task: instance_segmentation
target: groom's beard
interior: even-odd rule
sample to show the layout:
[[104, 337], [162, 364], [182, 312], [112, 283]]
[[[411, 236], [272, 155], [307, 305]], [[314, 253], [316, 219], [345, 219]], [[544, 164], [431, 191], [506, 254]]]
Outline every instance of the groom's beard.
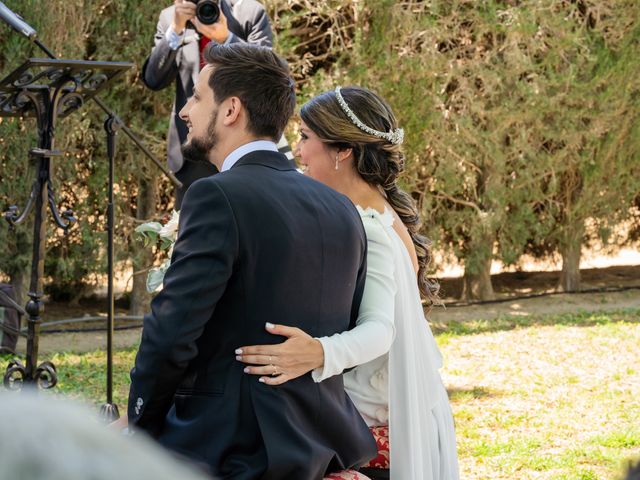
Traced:
[[218, 144], [219, 137], [215, 129], [217, 119], [218, 111], [217, 109], [213, 114], [207, 129], [207, 133], [205, 139], [192, 138], [189, 142], [182, 145], [181, 150], [183, 157], [185, 161], [210, 163], [209, 156], [210, 151]]

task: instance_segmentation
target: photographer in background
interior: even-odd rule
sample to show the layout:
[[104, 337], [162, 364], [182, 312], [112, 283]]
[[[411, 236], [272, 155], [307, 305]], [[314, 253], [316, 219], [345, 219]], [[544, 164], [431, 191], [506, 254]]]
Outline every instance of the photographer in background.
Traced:
[[[241, 42], [271, 47], [273, 38], [269, 19], [264, 7], [255, 0], [175, 0], [174, 5], [161, 11], [155, 38], [155, 45], [143, 68], [143, 80], [146, 86], [153, 90], [163, 89], [175, 81], [176, 94], [169, 127], [167, 153], [169, 168], [183, 184], [183, 188], [177, 189], [175, 209], [179, 210], [183, 196], [189, 186], [197, 179], [217, 173], [217, 169], [207, 161], [196, 159], [184, 159], [181, 152], [181, 146], [187, 137], [187, 125], [177, 116], [193, 92], [194, 84], [204, 63], [202, 55], [205, 48], [211, 41], [223, 44]], [[277, 147], [292, 161], [293, 156], [286, 141], [283, 136]]]

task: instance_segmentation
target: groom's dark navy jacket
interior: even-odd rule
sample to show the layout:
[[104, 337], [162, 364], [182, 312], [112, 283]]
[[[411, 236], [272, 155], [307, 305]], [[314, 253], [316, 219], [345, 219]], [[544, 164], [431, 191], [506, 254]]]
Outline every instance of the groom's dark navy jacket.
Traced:
[[209, 465], [214, 475], [235, 480], [264, 479], [320, 480], [326, 472], [360, 465], [376, 455], [376, 445], [360, 415], [344, 391], [341, 375], [316, 384], [308, 374], [278, 387], [261, 384], [256, 376], [243, 374], [243, 364], [235, 360], [234, 349], [244, 345], [279, 343], [284, 339], [267, 334], [264, 322], [295, 326], [318, 338], [354, 327], [365, 280], [366, 238], [359, 214], [347, 198], [292, 169], [284, 154], [262, 151], [245, 155], [227, 172], [195, 182], [188, 191], [181, 210], [179, 235], [162, 291], [151, 301], [152, 313], [145, 317], [141, 346], [132, 371], [128, 413], [131, 426], [147, 431], [164, 445], [195, 460]]

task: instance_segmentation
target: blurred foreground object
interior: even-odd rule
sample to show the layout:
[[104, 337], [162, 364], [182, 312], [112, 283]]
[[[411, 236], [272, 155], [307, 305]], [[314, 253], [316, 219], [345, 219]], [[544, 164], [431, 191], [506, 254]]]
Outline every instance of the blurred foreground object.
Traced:
[[0, 394], [0, 462], [1, 468], [0, 479], [25, 480], [119, 480], [134, 479], [138, 480], [167, 479], [195, 480], [207, 478], [181, 464], [168, 452], [158, 447], [142, 435], [127, 437], [103, 427], [95, 414], [75, 403], [52, 399], [48, 396], [38, 397], [29, 393], [17, 394]]

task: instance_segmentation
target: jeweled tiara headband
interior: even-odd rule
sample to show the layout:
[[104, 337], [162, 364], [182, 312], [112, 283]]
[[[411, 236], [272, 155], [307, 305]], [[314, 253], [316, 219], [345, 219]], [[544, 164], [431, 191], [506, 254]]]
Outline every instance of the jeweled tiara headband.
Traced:
[[386, 140], [393, 144], [398, 145], [403, 144], [404, 134], [404, 130], [401, 128], [397, 128], [387, 132], [378, 131], [368, 126], [361, 121], [350, 108], [344, 99], [341, 93], [341, 87], [337, 86], [335, 90], [335, 94], [339, 104], [344, 112], [357, 127], [363, 131], [372, 135]]

